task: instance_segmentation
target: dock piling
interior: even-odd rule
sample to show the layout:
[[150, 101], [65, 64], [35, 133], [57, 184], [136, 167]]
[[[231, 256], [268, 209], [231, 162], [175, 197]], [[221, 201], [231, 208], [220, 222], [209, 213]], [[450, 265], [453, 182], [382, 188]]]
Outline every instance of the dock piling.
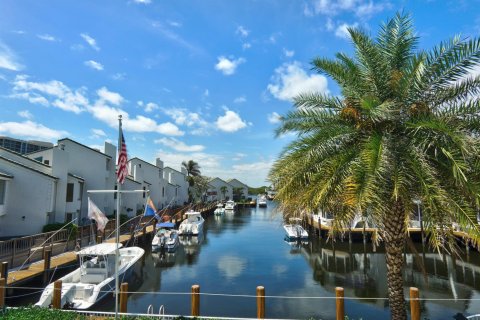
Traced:
[[3, 309], [5, 306], [6, 286], [6, 282], [7, 283], [5, 278], [1, 277], [0, 278], [0, 310], [4, 310]]
[[257, 286], [256, 290], [257, 298], [257, 318], [260, 319], [264, 319], [265, 317], [265, 288], [262, 286]]
[[54, 282], [54, 286], [52, 302], [52, 308], [55, 309], [61, 309], [61, 299], [62, 285], [62, 281], [60, 280], [58, 280]]
[[411, 316], [411, 320], [420, 320], [420, 303], [418, 299], [419, 299], [419, 292], [418, 288], [414, 287], [410, 287], [410, 300]]
[[200, 294], [199, 296], [200, 290], [200, 286], [198, 285], [192, 285], [191, 290], [191, 315], [194, 316], [200, 316]]
[[102, 236], [101, 235], [97, 235], [96, 239], [96, 243], [98, 244], [102, 243]]
[[344, 302], [344, 288], [340, 287], [336, 287], [335, 291], [336, 293], [336, 320], [343, 320], [345, 319]]
[[5, 261], [0, 264], [0, 278], [8, 279], [8, 265], [9, 265], [7, 261]]
[[127, 309], [128, 291], [128, 283], [125, 282], [121, 284], [120, 293], [120, 304], [119, 302], [120, 309], [120, 313], [127, 313]]

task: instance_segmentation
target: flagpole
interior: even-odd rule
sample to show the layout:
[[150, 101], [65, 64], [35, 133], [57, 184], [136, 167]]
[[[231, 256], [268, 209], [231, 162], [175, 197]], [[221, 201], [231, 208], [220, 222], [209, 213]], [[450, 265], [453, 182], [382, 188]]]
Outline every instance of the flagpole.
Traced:
[[[118, 290], [119, 286], [118, 267], [119, 245], [119, 238], [120, 216], [120, 211], [121, 183], [119, 183], [117, 178], [117, 191], [116, 226], [116, 235], [115, 237], [116, 241], [115, 262], [115, 319], [118, 319]], [[122, 115], [119, 115], [119, 132], [117, 152], [117, 163], [118, 161], [119, 153], [122, 147]]]

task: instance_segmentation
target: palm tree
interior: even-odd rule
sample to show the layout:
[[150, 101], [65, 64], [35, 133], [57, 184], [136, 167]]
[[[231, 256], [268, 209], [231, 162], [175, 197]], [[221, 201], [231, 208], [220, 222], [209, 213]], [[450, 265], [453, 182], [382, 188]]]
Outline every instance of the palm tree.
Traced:
[[197, 177], [201, 175], [200, 168], [200, 167], [197, 162], [196, 162], [192, 160], [187, 161], [183, 161], [182, 163], [182, 167], [187, 171], [187, 177], [186, 177], [189, 184], [188, 194], [189, 196], [189, 202], [192, 202], [193, 198], [192, 190], [191, 190], [195, 185], [195, 181], [194, 177]]
[[432, 246], [437, 250], [455, 251], [452, 223], [456, 222], [466, 231], [475, 246], [479, 246], [480, 234], [476, 213], [480, 198], [480, 76], [469, 76], [471, 68], [480, 66], [480, 39], [463, 39], [457, 37], [440, 44], [430, 51], [416, 51], [418, 39], [414, 34], [411, 18], [407, 15], [398, 14], [382, 26], [375, 39], [359, 29], [348, 29], [355, 51], [354, 57], [338, 52], [336, 59], [316, 58], [312, 63], [315, 70], [334, 79], [341, 89], [341, 97], [312, 93], [301, 94], [294, 99], [296, 109], [283, 116], [277, 135], [289, 132], [298, 133], [297, 139], [288, 145], [273, 166], [269, 176], [278, 191], [276, 198], [281, 201], [284, 212], [298, 213], [303, 210], [326, 210], [335, 215], [333, 234], [348, 225], [356, 214], [362, 214], [375, 223], [385, 244], [391, 319], [406, 319], [402, 270], [404, 263], [402, 255], [405, 244], [409, 217], [414, 209], [414, 200], [421, 200], [423, 204], [423, 221]]
[[225, 200], [225, 196], [227, 191], [227, 186], [224, 186], [220, 187], [220, 189], [221, 193], [222, 191], [223, 196], [223, 200]]

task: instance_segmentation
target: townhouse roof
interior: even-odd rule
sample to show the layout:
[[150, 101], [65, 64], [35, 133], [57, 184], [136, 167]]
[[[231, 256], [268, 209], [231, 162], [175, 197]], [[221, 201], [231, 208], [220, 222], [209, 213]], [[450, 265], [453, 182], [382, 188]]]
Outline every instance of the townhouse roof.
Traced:
[[226, 181], [229, 183], [233, 181], [236, 181], [245, 186], [248, 188], [248, 185], [247, 185], [239, 180], [235, 178], [233, 178]]
[[233, 186], [229, 184], [229, 183], [224, 180], [219, 178], [220, 177], [214, 177], [216, 178], [212, 178], [208, 181], [211, 182], [215, 180], [219, 180], [225, 183], [226, 184], [227, 184], [233, 187]]
[[158, 169], [162, 169], [159, 167], [158, 167], [155, 165], [151, 163], [137, 157], [132, 157], [134, 158], [129, 159], [129, 163], [130, 162], [135, 159], [140, 161], [144, 163], [149, 165]]
[[69, 141], [74, 143], [85, 148], [100, 154], [106, 157], [111, 159], [112, 157], [98, 150], [85, 145], [69, 138], [65, 138], [58, 140], [58, 144], [59, 143], [62, 141]]
[[[51, 166], [43, 163], [34, 159], [28, 157], [24, 155], [11, 150], [6, 148], [0, 147], [1, 150], [3, 150], [27, 160], [31, 162], [34, 162], [35, 164], [39, 164], [47, 168], [51, 168]], [[43, 149], [42, 151], [44, 151]]]
[[186, 174], [182, 172], [172, 168], [168, 166], [164, 167], [164, 169], [169, 169], [184, 175]]
[[52, 175], [48, 174], [36, 169], [29, 166], [23, 164], [17, 161], [7, 158], [3, 156], [0, 156], [0, 159], [4, 160], [18, 166], [25, 168], [43, 175], [53, 179], [56, 180], [60, 179], [59, 178]]
[[71, 173], [68, 173], [68, 175], [75, 178], [80, 180], [85, 181], [85, 179], [81, 177]]
[[4, 178], [13, 179], [14, 177], [14, 176], [7, 173], [1, 172], [0, 173], [0, 177]]

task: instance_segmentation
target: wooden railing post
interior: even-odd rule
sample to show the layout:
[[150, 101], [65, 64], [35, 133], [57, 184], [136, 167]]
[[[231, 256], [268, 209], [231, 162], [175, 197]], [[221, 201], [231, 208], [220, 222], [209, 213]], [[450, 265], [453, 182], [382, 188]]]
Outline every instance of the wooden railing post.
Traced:
[[198, 285], [193, 285], [191, 288], [191, 316], [199, 316], [200, 314], [200, 295], [199, 297], [200, 290], [200, 286]]
[[9, 265], [7, 261], [5, 261], [0, 264], [0, 278], [4, 278], [4, 279], [8, 280], [8, 265]]
[[52, 302], [52, 308], [55, 309], [61, 309], [61, 299], [62, 285], [62, 281], [60, 280], [58, 280], [54, 282], [54, 286]]
[[5, 278], [0, 277], [0, 311], [1, 309], [2, 311], [5, 306], [6, 287], [6, 284], [7, 282]]
[[46, 272], [50, 269], [51, 261], [51, 256], [52, 252], [50, 248], [46, 249], [45, 248], [44, 255], [44, 271]]
[[102, 236], [101, 235], [97, 235], [96, 239], [96, 243], [98, 244], [102, 243]]
[[418, 288], [414, 287], [410, 287], [410, 302], [411, 316], [411, 320], [420, 320], [420, 303], [418, 299], [419, 299], [419, 292]]
[[345, 316], [344, 307], [344, 289], [341, 287], [336, 287], [335, 292], [336, 290], [336, 320], [344, 320]]
[[125, 282], [121, 284], [120, 293], [120, 303], [119, 301], [120, 309], [120, 313], [127, 313], [127, 308], [128, 290], [128, 283]]
[[260, 319], [264, 319], [265, 317], [265, 288], [262, 286], [257, 286], [256, 290], [257, 300], [257, 318]]

